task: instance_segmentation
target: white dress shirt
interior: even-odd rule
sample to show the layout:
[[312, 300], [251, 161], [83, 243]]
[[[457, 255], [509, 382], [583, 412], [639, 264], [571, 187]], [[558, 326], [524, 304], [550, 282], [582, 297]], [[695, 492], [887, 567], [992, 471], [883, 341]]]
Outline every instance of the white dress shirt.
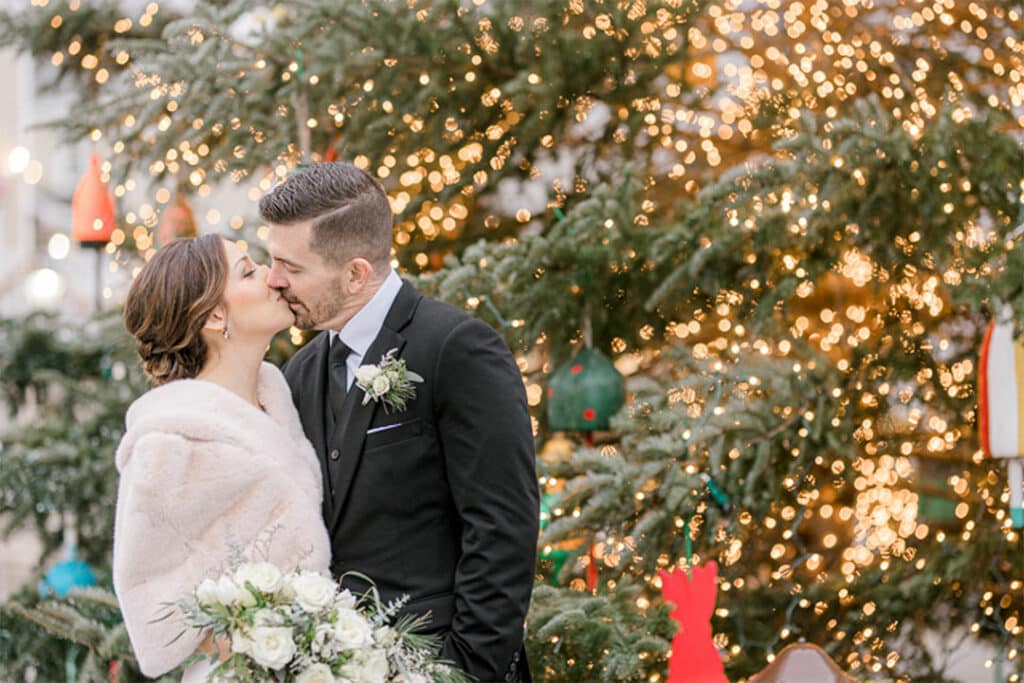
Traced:
[[347, 379], [347, 389], [350, 390], [355, 377], [355, 371], [362, 365], [365, 354], [378, 335], [403, 283], [398, 274], [392, 269], [371, 300], [358, 311], [340, 331], [330, 330], [332, 346], [338, 336], [352, 350], [346, 359]]

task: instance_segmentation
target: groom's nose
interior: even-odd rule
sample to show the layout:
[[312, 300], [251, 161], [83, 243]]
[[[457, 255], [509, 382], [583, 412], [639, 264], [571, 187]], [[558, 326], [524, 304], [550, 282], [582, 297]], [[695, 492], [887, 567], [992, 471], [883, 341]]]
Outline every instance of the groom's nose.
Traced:
[[286, 289], [288, 285], [287, 279], [281, 275], [277, 268], [273, 267], [269, 268], [267, 275], [266, 282], [269, 287], [276, 289]]

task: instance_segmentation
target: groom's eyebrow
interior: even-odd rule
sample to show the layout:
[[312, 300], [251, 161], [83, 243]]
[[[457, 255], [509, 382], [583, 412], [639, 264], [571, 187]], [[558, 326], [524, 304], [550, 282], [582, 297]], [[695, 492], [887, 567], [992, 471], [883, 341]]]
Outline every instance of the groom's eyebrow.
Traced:
[[287, 259], [280, 257], [275, 257], [271, 256], [271, 262], [278, 262], [294, 267], [298, 267], [297, 264]]

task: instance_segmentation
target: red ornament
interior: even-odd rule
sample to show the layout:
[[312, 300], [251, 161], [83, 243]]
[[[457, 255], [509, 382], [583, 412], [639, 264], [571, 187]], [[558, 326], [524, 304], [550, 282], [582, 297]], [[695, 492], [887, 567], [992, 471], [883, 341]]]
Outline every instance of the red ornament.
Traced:
[[115, 213], [113, 200], [101, 178], [99, 158], [95, 154], [91, 157], [89, 167], [79, 181], [72, 198], [72, 237], [84, 245], [101, 247], [109, 241], [114, 228]]
[[179, 192], [175, 196], [174, 202], [164, 209], [157, 232], [160, 245], [164, 245], [176, 239], [195, 237], [197, 233], [196, 225], [193, 213], [185, 195]]
[[584, 369], [582, 364], [573, 364], [570, 370], [572, 375], [579, 375]]
[[596, 417], [596, 411], [592, 408], [587, 407], [583, 412], [583, 416], [584, 420], [589, 421], [593, 421]]
[[717, 562], [711, 561], [705, 565], [692, 568], [692, 578], [684, 571], [674, 569], [670, 572], [659, 571], [664, 599], [676, 605], [670, 616], [679, 623], [679, 628], [672, 642], [667, 683], [728, 683], [719, 653], [713, 641], [710, 619], [713, 613], [717, 589]]
[[337, 147], [331, 146], [325, 154], [323, 158], [324, 162], [333, 162], [337, 161], [338, 156]]

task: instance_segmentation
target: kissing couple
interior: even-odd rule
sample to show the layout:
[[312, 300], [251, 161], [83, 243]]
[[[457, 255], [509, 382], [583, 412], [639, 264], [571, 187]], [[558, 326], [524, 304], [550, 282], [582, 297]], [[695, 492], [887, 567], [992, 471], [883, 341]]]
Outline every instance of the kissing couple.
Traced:
[[[278, 566], [328, 573], [354, 592], [365, 592], [370, 584], [347, 573], [355, 571], [372, 579], [384, 602], [408, 596], [400, 615], [430, 614], [425, 632], [441, 638], [440, 656], [481, 682], [531, 681], [522, 641], [534, 577], [539, 498], [531, 422], [520, 372], [508, 347], [491, 327], [455, 308], [423, 296], [390, 267], [393, 219], [387, 195], [375, 179], [349, 163], [314, 163], [296, 172], [262, 198], [258, 209], [270, 228], [267, 243], [271, 264], [256, 264], [236, 243], [211, 234], [162, 246], [134, 279], [123, 317], [153, 388], [131, 404], [115, 461], [120, 475], [114, 535], [113, 582], [141, 672], [153, 678], [173, 670], [197, 652], [228, 657], [230, 643], [195, 629], [178, 638], [181, 622], [153, 618], [229, 562], [232, 541], [253, 541], [272, 528], [265, 559]], [[280, 369], [262, 360], [273, 335], [291, 326], [321, 331]], [[372, 381], [377, 366], [400, 360], [409, 371], [403, 382]], [[205, 659], [186, 667], [183, 682], [205, 681], [212, 667]]]

